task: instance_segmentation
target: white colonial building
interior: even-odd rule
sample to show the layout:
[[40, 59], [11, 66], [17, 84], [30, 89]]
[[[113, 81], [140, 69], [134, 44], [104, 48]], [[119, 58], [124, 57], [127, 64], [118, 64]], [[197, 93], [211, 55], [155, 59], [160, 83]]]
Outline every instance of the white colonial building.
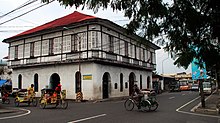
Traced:
[[108, 20], [95, 17], [77, 12], [73, 12], [73, 13], [45, 24], [9, 38], [2, 41], [9, 44], [9, 64], [13, 69], [12, 80], [14, 88], [26, 88], [33, 83], [38, 96], [40, 96], [40, 90], [47, 85], [54, 89], [58, 83], [61, 83], [63, 89], [67, 90], [67, 99], [75, 99], [77, 92], [83, 92], [83, 99], [92, 100], [123, 96], [127, 96], [132, 92], [132, 87], [136, 82], [142, 89], [152, 88], [152, 71], [155, 70], [156, 66], [155, 50], [160, 48], [147, 40], [143, 40], [135, 34], [128, 35], [125, 29], [114, 23]]

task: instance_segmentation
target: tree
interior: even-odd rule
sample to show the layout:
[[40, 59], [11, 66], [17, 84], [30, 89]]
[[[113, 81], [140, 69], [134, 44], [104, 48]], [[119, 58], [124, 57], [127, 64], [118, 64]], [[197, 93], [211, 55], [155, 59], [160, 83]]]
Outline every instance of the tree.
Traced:
[[[174, 0], [173, 3], [164, 3], [163, 0], [58, 0], [62, 5], [79, 8], [78, 7], [82, 6], [82, 9], [86, 7], [95, 11], [96, 13], [100, 8], [104, 9], [110, 7], [114, 10], [124, 11], [124, 16], [129, 18], [131, 20], [129, 24], [127, 24], [128, 33], [133, 33], [138, 31], [136, 30], [141, 30], [139, 34], [137, 34], [146, 39], [152, 40], [157, 37], [159, 37], [158, 43], [165, 44], [165, 48], [164, 49], [172, 54], [171, 57], [175, 59], [174, 64], [181, 67], [187, 68], [194, 58], [196, 58], [199, 60], [198, 65], [203, 66], [203, 61], [206, 63], [207, 67], [211, 69], [215, 68], [216, 70], [220, 72], [220, 62], [216, 59], [220, 59], [220, 46], [219, 41], [215, 41], [216, 37], [220, 38], [220, 35], [217, 33], [220, 27], [220, 0]], [[165, 43], [164, 37], [170, 40]], [[51, 0], [42, 0], [42, 2], [48, 2]]]

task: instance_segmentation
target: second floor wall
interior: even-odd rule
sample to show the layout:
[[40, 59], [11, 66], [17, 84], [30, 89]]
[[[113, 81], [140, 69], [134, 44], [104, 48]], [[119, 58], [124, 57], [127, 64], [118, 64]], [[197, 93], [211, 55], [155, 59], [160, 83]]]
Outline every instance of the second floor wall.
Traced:
[[13, 65], [33, 63], [37, 63], [55, 61], [64, 61], [70, 59], [75, 59], [79, 58], [79, 52], [80, 54], [80, 58], [87, 58], [92, 57], [107, 58], [118, 61], [127, 62], [132, 64], [136, 61], [138, 65], [142, 65], [142, 62], [151, 65], [156, 65], [156, 58], [155, 49], [154, 49], [147, 45], [142, 43], [126, 34], [123, 33], [113, 28], [109, 28], [109, 27], [98, 24], [88, 24], [90, 25], [79, 26], [81, 27], [68, 28], [64, 29], [54, 32], [40, 35], [22, 39], [15, 41], [10, 43], [9, 50], [9, 65]]

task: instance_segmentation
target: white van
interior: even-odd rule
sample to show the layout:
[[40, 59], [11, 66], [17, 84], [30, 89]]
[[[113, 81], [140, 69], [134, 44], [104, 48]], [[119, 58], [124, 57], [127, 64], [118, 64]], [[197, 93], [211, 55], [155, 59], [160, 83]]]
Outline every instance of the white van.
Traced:
[[203, 81], [203, 90], [204, 94], [210, 95], [212, 93], [212, 89], [211, 84], [209, 81], [205, 81], [204, 83]]

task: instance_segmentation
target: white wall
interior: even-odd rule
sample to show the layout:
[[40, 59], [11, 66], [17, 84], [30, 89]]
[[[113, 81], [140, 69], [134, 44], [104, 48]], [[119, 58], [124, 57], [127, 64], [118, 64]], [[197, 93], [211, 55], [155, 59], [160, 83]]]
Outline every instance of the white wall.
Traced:
[[[149, 75], [152, 81], [151, 72], [150, 72], [145, 71], [128, 69], [129, 68], [117, 67], [113, 66], [96, 64], [92, 63], [81, 63], [82, 86], [82, 87], [83, 97], [83, 98], [88, 100], [101, 99], [102, 99], [102, 78], [105, 72], [109, 72], [111, 79], [111, 91], [110, 89], [109, 97], [113, 97], [128, 96], [129, 92], [129, 88], [125, 89], [125, 82], [129, 82], [129, 75], [132, 71], [135, 74], [137, 83], [140, 87], [140, 75], [142, 75], [142, 80], [143, 86], [142, 84], [143, 89], [147, 87], [147, 78]], [[60, 77], [62, 88], [63, 89], [67, 90], [67, 98], [70, 99], [74, 99], [76, 98], [75, 89], [75, 74], [78, 70], [78, 64], [67, 64], [65, 65], [61, 65], [41, 66], [33, 68], [28, 68], [16, 70], [16, 68], [13, 72], [12, 79], [13, 84], [13, 88], [17, 88], [18, 86], [18, 75], [21, 74], [22, 76], [22, 88], [27, 88], [31, 85], [30, 84], [34, 83], [34, 76], [37, 72], [38, 75], [39, 85], [38, 84], [39, 89], [36, 96], [40, 96], [40, 90], [46, 86], [47, 85], [49, 85], [49, 81], [50, 77], [53, 73], [57, 73]], [[123, 73], [123, 92], [120, 92], [120, 73]], [[83, 80], [83, 75], [92, 75], [92, 80]], [[117, 83], [119, 88], [115, 89], [114, 88], [114, 84]], [[152, 84], [151, 82], [151, 86], [152, 88]]]

